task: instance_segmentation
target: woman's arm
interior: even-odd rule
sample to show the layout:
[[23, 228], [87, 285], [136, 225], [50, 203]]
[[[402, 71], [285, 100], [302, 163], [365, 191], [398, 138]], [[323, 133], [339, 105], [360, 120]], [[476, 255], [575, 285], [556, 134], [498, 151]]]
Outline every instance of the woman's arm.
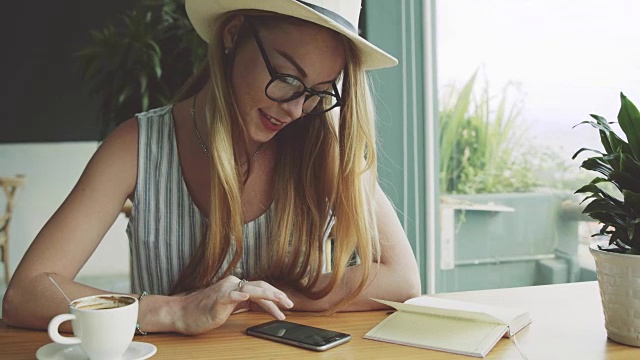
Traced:
[[[72, 281], [96, 248], [118, 215], [125, 200], [135, 187], [137, 168], [137, 122], [133, 118], [119, 127], [101, 145], [88, 164], [76, 185], [63, 203], [41, 230], [25, 254], [12, 278], [4, 298], [3, 307], [3, 317], [5, 322], [12, 325], [34, 328], [46, 328], [49, 321], [56, 314], [68, 312], [66, 301], [45, 275], [49, 272], [71, 299], [103, 292]], [[65, 162], [64, 158], [55, 161]]]
[[[366, 286], [361, 294], [353, 302], [339, 311], [360, 311], [386, 308], [385, 305], [369, 300], [371, 298], [376, 298], [402, 302], [410, 298], [419, 296], [421, 292], [420, 277], [417, 263], [405, 233], [391, 203], [378, 184], [375, 197], [377, 224], [381, 246], [381, 256], [379, 264], [372, 264], [371, 270]], [[289, 296], [296, 305], [293, 310], [308, 311], [322, 311], [337, 303], [342, 299], [355, 287], [362, 277], [362, 267], [357, 265], [347, 269], [342, 284], [338, 284], [332, 292], [324, 298], [319, 300], [311, 300], [297, 293], [288, 292]], [[321, 279], [320, 286], [324, 285], [329, 280], [330, 274], [324, 274]]]
[[[45, 330], [52, 316], [68, 312], [68, 305], [65, 299], [49, 280], [46, 274], [51, 274], [70, 299], [106, 292], [72, 281], [96, 248], [117, 217], [126, 198], [134, 192], [137, 174], [138, 132], [137, 119], [130, 119], [115, 130], [96, 151], [76, 185], [64, 202], [36, 237], [21, 261], [9, 285], [3, 301], [3, 320], [10, 325]], [[140, 327], [146, 331], [176, 331], [189, 334], [195, 334], [210, 330], [224, 323], [239, 302], [248, 300], [257, 301], [275, 317], [284, 317], [274, 302], [285, 308], [292, 305], [283, 293], [267, 284], [244, 287], [242, 292], [233, 291], [240, 279], [228, 277], [210, 287], [186, 296], [148, 296], [141, 301], [139, 312]]]

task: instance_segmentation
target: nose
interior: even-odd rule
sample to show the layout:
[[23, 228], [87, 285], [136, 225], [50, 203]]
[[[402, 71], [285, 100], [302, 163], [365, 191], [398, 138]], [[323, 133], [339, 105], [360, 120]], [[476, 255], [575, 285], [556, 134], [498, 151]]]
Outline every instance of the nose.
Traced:
[[295, 120], [301, 117], [303, 114], [302, 110], [305, 99], [304, 95], [292, 100], [284, 103], [280, 103], [281, 108], [286, 112], [290, 119]]

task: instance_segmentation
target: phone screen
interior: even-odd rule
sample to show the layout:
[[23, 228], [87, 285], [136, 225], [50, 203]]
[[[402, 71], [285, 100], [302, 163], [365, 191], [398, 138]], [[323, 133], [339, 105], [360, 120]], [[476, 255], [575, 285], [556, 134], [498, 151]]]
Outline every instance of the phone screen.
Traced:
[[325, 350], [346, 342], [352, 337], [348, 334], [284, 321], [275, 320], [270, 322], [251, 327], [247, 329], [247, 334], [285, 343], [319, 351]]

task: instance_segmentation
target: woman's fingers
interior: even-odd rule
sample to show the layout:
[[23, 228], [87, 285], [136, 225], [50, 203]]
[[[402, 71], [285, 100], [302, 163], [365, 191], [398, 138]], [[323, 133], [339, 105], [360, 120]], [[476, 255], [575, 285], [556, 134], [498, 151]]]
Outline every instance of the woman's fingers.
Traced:
[[284, 292], [263, 281], [253, 281], [249, 282], [243, 281], [233, 276], [229, 276], [206, 289], [181, 296], [179, 308], [181, 312], [176, 328], [181, 332], [187, 334], [198, 334], [215, 328], [223, 324], [233, 312], [243, 308], [258, 308], [263, 310], [278, 319], [284, 319], [284, 315], [280, 309], [288, 309], [293, 307], [293, 303]]
[[244, 301], [249, 300], [250, 296], [249, 294], [243, 292], [235, 291], [230, 291], [229, 294], [230, 299], [233, 304], [234, 308], [239, 303]]
[[257, 300], [253, 302], [255, 303], [261, 307], [264, 311], [270, 314], [275, 318], [278, 320], [284, 320], [285, 316], [280, 309], [274, 302], [267, 300]]
[[[287, 309], [293, 307], [293, 302], [287, 297], [285, 293], [265, 282], [261, 281], [255, 281], [251, 282], [238, 282], [234, 284], [232, 289], [229, 294], [231, 301], [238, 301], [238, 299], [242, 299], [241, 301], [249, 300], [250, 302], [254, 303], [266, 312], [272, 315], [275, 319], [283, 320], [286, 316], [282, 313], [281, 308]], [[234, 311], [238, 311], [237, 305]], [[240, 298], [241, 294], [246, 297]]]
[[280, 305], [280, 307], [287, 309], [293, 307], [293, 302], [287, 297], [285, 293], [279, 290], [267, 283], [260, 281], [253, 282], [248, 282], [242, 285], [237, 291], [249, 294], [249, 299], [255, 302], [259, 300], [267, 300]]

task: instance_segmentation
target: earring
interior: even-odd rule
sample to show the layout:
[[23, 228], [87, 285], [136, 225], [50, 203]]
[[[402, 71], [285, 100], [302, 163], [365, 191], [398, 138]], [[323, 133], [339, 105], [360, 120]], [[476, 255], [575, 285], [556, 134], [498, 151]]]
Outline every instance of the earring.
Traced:
[[224, 54], [227, 55], [229, 54], [230, 50], [229, 48], [225, 48], [224, 50]]

